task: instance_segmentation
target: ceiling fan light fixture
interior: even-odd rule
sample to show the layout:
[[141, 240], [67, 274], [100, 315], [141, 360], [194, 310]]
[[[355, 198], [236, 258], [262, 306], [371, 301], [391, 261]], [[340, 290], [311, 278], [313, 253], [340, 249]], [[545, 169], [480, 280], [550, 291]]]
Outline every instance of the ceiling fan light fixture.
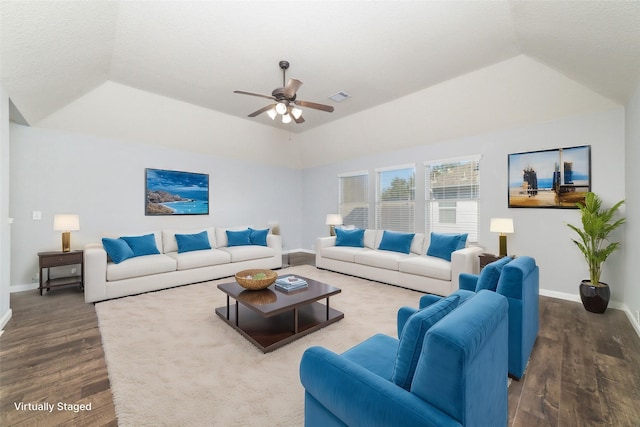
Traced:
[[292, 107], [291, 110], [291, 114], [296, 120], [299, 119], [302, 114], [302, 110], [301, 109], [296, 107]]
[[275, 108], [275, 109], [278, 114], [280, 114], [284, 115], [287, 111], [287, 106], [282, 102], [278, 102]]
[[272, 109], [267, 110], [267, 114], [273, 121], [276, 118], [277, 114], [277, 113], [274, 108], [270, 108]]
[[282, 117], [282, 122], [286, 124], [287, 123], [289, 123], [293, 120], [292, 119], [291, 115], [287, 114], [284, 114]]

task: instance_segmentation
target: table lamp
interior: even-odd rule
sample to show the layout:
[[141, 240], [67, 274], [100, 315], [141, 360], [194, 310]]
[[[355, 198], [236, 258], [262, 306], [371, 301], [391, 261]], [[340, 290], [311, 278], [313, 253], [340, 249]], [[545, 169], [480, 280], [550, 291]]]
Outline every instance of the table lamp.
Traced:
[[70, 231], [79, 231], [79, 215], [75, 214], [56, 214], [54, 217], [54, 231], [62, 231], [62, 252], [70, 252]]
[[491, 218], [490, 225], [490, 232], [499, 232], [499, 255], [502, 257], [507, 256], [507, 247], [506, 234], [514, 232], [513, 218]]
[[330, 236], [335, 236], [335, 225], [340, 225], [343, 223], [343, 219], [341, 214], [327, 214], [326, 219], [326, 224], [330, 226]]

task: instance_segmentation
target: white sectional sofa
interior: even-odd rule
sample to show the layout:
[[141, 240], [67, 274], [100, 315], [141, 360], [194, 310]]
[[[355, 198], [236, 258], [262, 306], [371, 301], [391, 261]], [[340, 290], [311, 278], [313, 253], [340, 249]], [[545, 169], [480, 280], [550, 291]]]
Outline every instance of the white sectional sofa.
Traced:
[[378, 249], [385, 230], [366, 229], [364, 233], [364, 247], [336, 246], [336, 237], [324, 237], [316, 239], [316, 267], [429, 293], [447, 296], [458, 289], [458, 278], [460, 273], [479, 273], [479, 255], [484, 251], [479, 247], [467, 247], [451, 252], [451, 261], [426, 254], [430, 244], [430, 236], [420, 233], [414, 234], [409, 254]]
[[[102, 243], [87, 244], [84, 251], [84, 288], [85, 302], [95, 302], [177, 286], [231, 276], [241, 270], [258, 268], [275, 269], [282, 267], [282, 241], [280, 236], [269, 233], [266, 237], [266, 246], [251, 244], [239, 246], [228, 246], [226, 230], [238, 232], [239, 228], [225, 228], [212, 227], [195, 231], [173, 230], [164, 230], [141, 234], [153, 234], [159, 254], [132, 257], [118, 263], [110, 260]], [[206, 230], [211, 249], [198, 250], [179, 253], [175, 234], [199, 233]]]

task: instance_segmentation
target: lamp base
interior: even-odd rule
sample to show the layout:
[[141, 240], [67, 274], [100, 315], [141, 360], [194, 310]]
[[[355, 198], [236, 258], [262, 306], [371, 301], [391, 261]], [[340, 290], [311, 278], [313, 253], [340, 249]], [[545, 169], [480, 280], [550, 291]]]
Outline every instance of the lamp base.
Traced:
[[336, 236], [335, 229], [335, 225], [330, 225], [330, 236]]
[[506, 241], [507, 236], [503, 234], [499, 236], [499, 256], [502, 257], [507, 256], [507, 239]]
[[70, 252], [70, 232], [68, 231], [64, 231], [66, 232], [62, 232], [62, 252]]

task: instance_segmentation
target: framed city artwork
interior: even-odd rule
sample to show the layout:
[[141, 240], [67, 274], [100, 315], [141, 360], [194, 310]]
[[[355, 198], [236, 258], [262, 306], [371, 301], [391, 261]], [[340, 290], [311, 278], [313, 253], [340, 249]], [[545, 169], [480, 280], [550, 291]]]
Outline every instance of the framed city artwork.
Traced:
[[148, 168], [145, 171], [145, 215], [149, 216], [166, 215], [209, 215], [209, 175], [207, 174]]
[[591, 191], [591, 166], [590, 145], [508, 154], [508, 208], [571, 208], [578, 209], [576, 203], [584, 203], [584, 198], [587, 192]]

